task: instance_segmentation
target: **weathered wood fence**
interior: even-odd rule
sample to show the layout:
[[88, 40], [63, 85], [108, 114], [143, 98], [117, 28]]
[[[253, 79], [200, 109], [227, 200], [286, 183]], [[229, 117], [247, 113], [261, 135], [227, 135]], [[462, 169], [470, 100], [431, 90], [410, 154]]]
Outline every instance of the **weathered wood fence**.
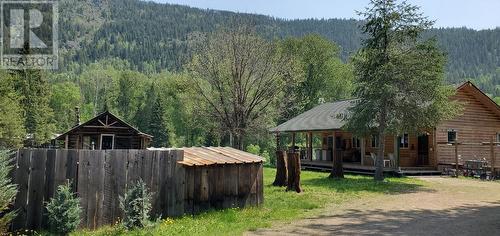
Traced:
[[72, 189], [80, 198], [80, 205], [82, 209], [81, 222], [81, 227], [94, 229], [102, 225], [113, 224], [124, 216], [119, 206], [119, 196], [123, 196], [128, 186], [141, 179], [145, 182], [152, 193], [152, 215], [156, 217], [177, 216], [185, 214], [194, 214], [211, 208], [242, 207], [249, 205], [260, 205], [263, 201], [262, 170], [262, 163], [247, 164], [217, 165], [201, 167], [186, 167], [176, 162], [183, 159], [183, 150], [71, 150], [49, 149], [20, 149], [15, 156], [17, 167], [13, 173], [14, 183], [18, 184], [18, 193], [13, 207], [18, 210], [18, 215], [12, 225], [13, 229], [38, 229], [46, 227], [45, 203], [54, 195], [58, 185], [64, 184], [68, 181], [72, 182]]

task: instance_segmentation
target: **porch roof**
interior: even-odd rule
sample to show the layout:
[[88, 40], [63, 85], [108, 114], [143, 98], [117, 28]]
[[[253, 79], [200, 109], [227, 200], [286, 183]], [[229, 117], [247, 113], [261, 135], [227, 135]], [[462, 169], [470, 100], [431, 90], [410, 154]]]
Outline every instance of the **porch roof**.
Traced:
[[342, 128], [346, 121], [342, 118], [347, 114], [349, 106], [350, 108], [357, 99], [351, 99], [349, 100], [345, 100], [329, 103], [321, 104], [289, 120], [269, 130], [271, 132], [293, 132], [337, 130]]

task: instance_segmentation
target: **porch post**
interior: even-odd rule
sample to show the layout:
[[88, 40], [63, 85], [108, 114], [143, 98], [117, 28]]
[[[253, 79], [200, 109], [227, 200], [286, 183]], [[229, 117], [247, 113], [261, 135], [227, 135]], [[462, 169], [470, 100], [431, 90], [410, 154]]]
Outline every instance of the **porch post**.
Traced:
[[364, 160], [366, 151], [365, 148], [365, 138], [361, 138], [360, 140], [361, 144], [361, 165], [364, 165]]
[[69, 145], [69, 138], [67, 134], [65, 137], [65, 149], [68, 149]]
[[399, 168], [400, 152], [399, 147], [398, 136], [394, 135], [394, 155], [395, 161], [394, 165], [396, 166], [393, 166], [397, 169]]
[[309, 132], [308, 135], [309, 135], [308, 137], [308, 141], [309, 145], [307, 149], [309, 159], [310, 159], [311, 162], [313, 158], [312, 157], [312, 137], [313, 133], [311, 132]]
[[292, 134], [292, 152], [295, 153], [295, 143], [296, 139], [295, 141], [296, 135], [294, 131]]
[[280, 134], [278, 131], [276, 134], [276, 151], [280, 151], [281, 149]]
[[331, 149], [332, 153], [332, 166], [334, 165], [335, 161], [334, 162], [336, 154], [335, 151], [337, 149], [336, 144], [336, 133], [337, 132], [333, 131], [333, 140], [332, 151]]

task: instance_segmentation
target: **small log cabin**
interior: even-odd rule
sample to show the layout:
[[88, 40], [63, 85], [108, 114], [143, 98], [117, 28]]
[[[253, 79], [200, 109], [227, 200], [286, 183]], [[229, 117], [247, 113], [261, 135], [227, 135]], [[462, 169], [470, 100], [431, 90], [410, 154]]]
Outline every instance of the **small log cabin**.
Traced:
[[[82, 124], [77, 123], [73, 128], [55, 138], [55, 142], [62, 143], [60, 146], [66, 149], [89, 149], [93, 150], [106, 149], [146, 149], [152, 141], [153, 136], [142, 132], [127, 123], [108, 111], [106, 111]], [[77, 121], [79, 116], [77, 111]]]
[[[471, 82], [466, 82], [456, 87], [456, 93], [451, 99], [460, 101], [463, 105], [463, 112], [453, 119], [444, 121], [439, 124], [433, 129], [419, 135], [405, 134], [387, 136], [384, 160], [385, 171], [390, 172], [394, 171], [407, 174], [440, 173], [441, 168], [451, 165], [456, 165], [456, 158], [461, 165], [467, 160], [485, 160], [497, 170], [500, 170], [500, 144], [500, 107]], [[319, 105], [271, 129], [270, 131], [276, 133], [279, 141], [279, 135], [284, 133], [291, 134], [293, 141], [296, 135], [302, 135], [302, 139], [297, 139], [305, 144], [303, 148], [296, 147], [294, 141], [294, 150], [299, 150], [303, 167], [309, 168], [331, 168], [333, 155], [342, 155], [344, 169], [349, 172], [367, 172], [374, 171], [374, 163], [373, 154], [377, 153], [378, 142], [376, 134], [370, 137], [355, 137], [349, 132], [343, 130], [344, 121], [343, 116], [348, 112], [348, 108], [353, 105], [354, 100], [344, 100]], [[456, 150], [454, 142], [458, 142]]]

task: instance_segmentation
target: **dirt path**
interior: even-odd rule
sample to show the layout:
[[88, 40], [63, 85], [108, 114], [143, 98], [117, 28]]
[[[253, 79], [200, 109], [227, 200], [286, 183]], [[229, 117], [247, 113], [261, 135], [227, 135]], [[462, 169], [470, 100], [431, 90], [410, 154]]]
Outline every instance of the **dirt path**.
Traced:
[[269, 229], [260, 229], [246, 234], [251, 235], [500, 235], [500, 183], [437, 177], [422, 178], [429, 183], [429, 187], [420, 191], [413, 193], [381, 196], [376, 198], [359, 200], [335, 208], [327, 209], [323, 215], [298, 221], [290, 225], [282, 225]]

